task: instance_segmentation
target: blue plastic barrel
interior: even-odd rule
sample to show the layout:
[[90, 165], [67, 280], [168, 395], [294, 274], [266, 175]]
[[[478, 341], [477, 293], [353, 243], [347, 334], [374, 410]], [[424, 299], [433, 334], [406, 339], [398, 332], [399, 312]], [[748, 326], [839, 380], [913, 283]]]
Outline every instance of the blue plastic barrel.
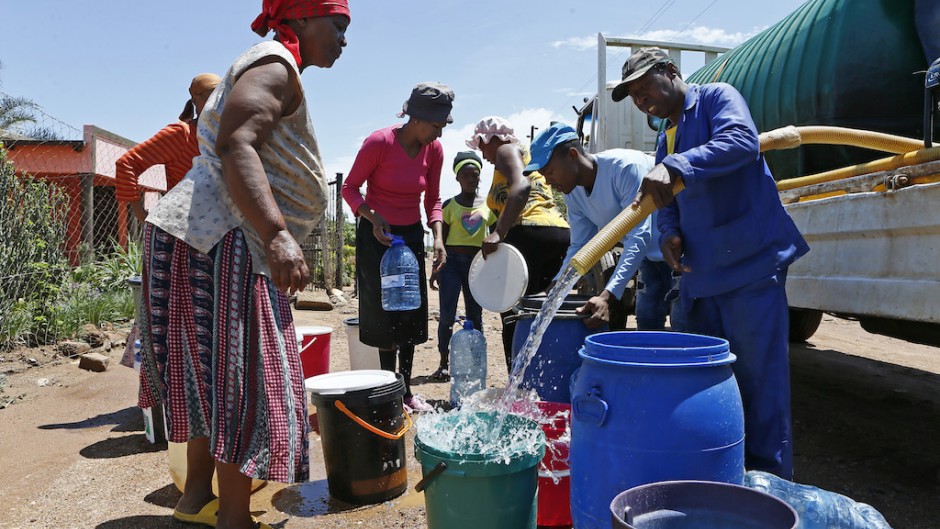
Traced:
[[744, 420], [740, 393], [730, 365], [735, 359], [726, 340], [700, 335], [660, 332], [608, 332], [589, 336], [580, 352], [583, 364], [572, 380], [572, 407], [570, 463], [572, 518], [577, 529], [608, 529], [611, 525], [610, 505], [615, 496], [628, 489], [648, 483], [677, 480], [698, 480], [742, 484], [744, 475]]
[[[535, 390], [542, 401], [566, 403], [570, 403], [570, 376], [581, 366], [581, 358], [578, 352], [583, 345], [586, 337], [594, 333], [606, 331], [606, 327], [597, 329], [590, 329], [583, 324], [587, 316], [577, 313], [576, 309], [584, 305], [590, 297], [585, 295], [568, 295], [544, 333], [540, 346], [523, 376], [521, 387]], [[535, 317], [541, 309], [546, 297], [545, 295], [523, 296], [517, 307], [517, 313], [509, 318], [517, 320], [512, 343], [513, 360], [519, 354], [529, 335]]]

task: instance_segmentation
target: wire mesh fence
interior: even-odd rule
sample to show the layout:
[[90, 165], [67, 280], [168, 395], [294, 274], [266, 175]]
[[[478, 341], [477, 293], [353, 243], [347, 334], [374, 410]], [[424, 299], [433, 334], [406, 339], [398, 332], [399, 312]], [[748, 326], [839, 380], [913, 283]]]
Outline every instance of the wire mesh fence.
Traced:
[[[30, 102], [0, 93], [0, 349], [18, 345], [48, 344], [76, 334], [85, 323], [117, 322], [134, 318], [134, 301], [126, 280], [140, 273], [142, 224], [124, 201], [117, 200], [115, 164], [136, 142], [90, 124], [78, 129], [49, 116]], [[311, 272], [311, 289], [333, 289], [350, 281], [344, 264], [342, 203], [339, 193], [343, 177], [340, 173], [330, 182], [329, 207], [316, 231], [301, 244]], [[153, 206], [168, 188], [164, 166], [156, 165], [137, 176], [145, 210]]]
[[344, 230], [346, 222], [342, 207], [343, 200], [340, 193], [343, 181], [343, 173], [337, 173], [334, 179], [328, 182], [329, 190], [327, 207], [323, 217], [317, 228], [300, 244], [313, 280], [308, 286], [308, 290], [323, 289], [327, 291], [334, 289], [340, 289], [351, 282], [351, 257], [348, 250], [344, 250]]

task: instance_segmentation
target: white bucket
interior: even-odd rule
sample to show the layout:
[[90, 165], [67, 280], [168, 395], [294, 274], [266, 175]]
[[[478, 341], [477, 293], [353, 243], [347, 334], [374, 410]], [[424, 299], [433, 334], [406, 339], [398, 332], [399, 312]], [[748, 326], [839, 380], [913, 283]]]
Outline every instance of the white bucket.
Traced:
[[359, 338], [359, 318], [351, 318], [344, 320], [344, 324], [348, 345], [350, 365], [350, 370], [377, 370], [381, 369], [378, 348], [373, 347], [363, 344]]

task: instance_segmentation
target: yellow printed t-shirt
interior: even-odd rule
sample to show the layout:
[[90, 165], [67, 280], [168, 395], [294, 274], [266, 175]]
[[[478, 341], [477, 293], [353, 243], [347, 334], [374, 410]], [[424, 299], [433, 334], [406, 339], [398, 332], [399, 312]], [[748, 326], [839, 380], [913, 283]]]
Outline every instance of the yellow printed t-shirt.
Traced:
[[455, 197], [445, 202], [442, 212], [443, 221], [448, 227], [448, 234], [444, 245], [453, 246], [481, 247], [487, 232], [486, 227], [495, 223], [498, 219], [486, 203], [482, 203], [474, 207], [467, 207], [458, 203]]
[[[527, 201], [523, 208], [520, 218], [516, 225], [533, 226], [544, 226], [569, 228], [568, 224], [560, 212], [555, 206], [551, 188], [541, 174], [537, 172], [533, 172], [528, 176], [531, 187]], [[495, 170], [492, 184], [487, 197], [487, 204], [497, 215], [501, 215], [506, 203], [509, 188], [507, 178], [499, 170]], [[528, 151], [523, 150], [523, 164], [527, 166], [531, 157]]]

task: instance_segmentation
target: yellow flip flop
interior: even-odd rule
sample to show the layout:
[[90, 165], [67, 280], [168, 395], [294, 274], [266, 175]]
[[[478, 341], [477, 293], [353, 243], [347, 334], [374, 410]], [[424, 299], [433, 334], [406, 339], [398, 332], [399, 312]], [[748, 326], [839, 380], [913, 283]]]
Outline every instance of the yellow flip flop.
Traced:
[[186, 523], [215, 527], [217, 523], [218, 499], [210, 500], [197, 514], [187, 514], [175, 509], [172, 516], [177, 520]]

